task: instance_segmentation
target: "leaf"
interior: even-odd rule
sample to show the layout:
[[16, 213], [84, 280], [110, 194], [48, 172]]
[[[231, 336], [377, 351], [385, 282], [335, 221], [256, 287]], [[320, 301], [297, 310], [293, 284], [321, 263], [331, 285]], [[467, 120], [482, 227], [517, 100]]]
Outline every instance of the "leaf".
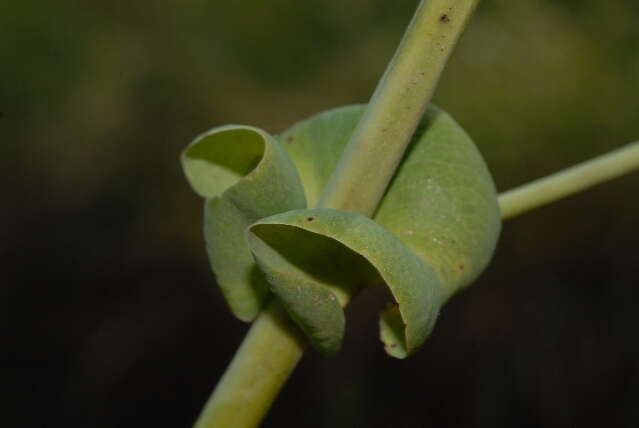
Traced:
[[256, 266], [245, 241], [245, 229], [258, 219], [277, 213], [306, 206], [303, 189], [295, 167], [277, 140], [263, 131], [249, 126], [229, 125], [213, 129], [199, 137], [186, 148], [182, 155], [182, 165], [189, 182], [195, 191], [205, 198], [204, 229], [207, 250], [212, 267], [227, 302], [236, 317], [249, 322], [258, 314], [268, 293], [268, 285]]
[[256, 128], [235, 126], [219, 128], [196, 140], [185, 152], [183, 159], [186, 173], [195, 190], [206, 198], [205, 232], [211, 264], [230, 306], [238, 317], [247, 320], [255, 316], [267, 293], [267, 283], [316, 348], [328, 354], [339, 349], [344, 333], [345, 319], [342, 307], [360, 290], [375, 283], [386, 283], [396, 300], [382, 313], [380, 322], [381, 336], [387, 352], [394, 357], [403, 358], [416, 350], [430, 334], [441, 307], [454, 293], [474, 280], [490, 260], [500, 231], [500, 214], [493, 182], [483, 159], [466, 133], [445, 113], [433, 106], [428, 109], [373, 219], [355, 213], [326, 209], [306, 209], [306, 201], [315, 206], [363, 111], [363, 106], [348, 106], [321, 113], [295, 125], [281, 135], [278, 141]]
[[[339, 303], [346, 304], [344, 294], [348, 295], [368, 283], [384, 281], [390, 288], [406, 326], [402, 340], [389, 345], [388, 350], [394, 356], [403, 357], [415, 350], [429, 335], [441, 303], [441, 284], [436, 272], [397, 237], [370, 218], [355, 213], [326, 209], [290, 211], [264, 219], [251, 226], [248, 236], [250, 247], [276, 293], [315, 347], [326, 352], [333, 352], [339, 349], [344, 327], [343, 312]], [[334, 240], [331, 252], [313, 245], [313, 239], [307, 239], [304, 230]]]
[[398, 236], [424, 260], [434, 266], [443, 279], [446, 299], [475, 280], [489, 262], [495, 249], [501, 227], [501, 216], [494, 184], [488, 169], [481, 155], [468, 135], [449, 115], [432, 105], [427, 111], [416, 133], [413, 144], [409, 147], [395, 176], [374, 217], [376, 221]]
[[322, 192], [337, 164], [357, 124], [363, 113], [364, 105], [352, 105], [340, 107], [319, 113], [294, 125], [284, 132], [279, 138], [298, 169], [306, 194], [309, 208], [317, 206]]
[[[466, 133], [447, 114], [432, 106], [427, 112], [373, 220], [357, 214], [332, 210], [298, 210], [280, 214], [256, 222], [249, 230], [249, 244], [261, 269], [266, 273], [273, 291], [280, 297], [290, 314], [307, 334], [315, 347], [326, 352], [336, 351], [343, 335], [344, 323], [340, 306], [359, 289], [378, 278], [389, 286], [399, 307], [392, 305], [381, 316], [381, 336], [390, 355], [402, 358], [413, 352], [428, 337], [443, 302], [478, 276], [490, 260], [500, 231], [500, 215], [494, 185], [483, 159]], [[280, 137], [298, 168], [309, 202], [317, 200], [363, 110], [362, 106], [351, 106], [322, 113], [295, 125]], [[308, 232], [333, 240], [333, 245], [317, 246]]]

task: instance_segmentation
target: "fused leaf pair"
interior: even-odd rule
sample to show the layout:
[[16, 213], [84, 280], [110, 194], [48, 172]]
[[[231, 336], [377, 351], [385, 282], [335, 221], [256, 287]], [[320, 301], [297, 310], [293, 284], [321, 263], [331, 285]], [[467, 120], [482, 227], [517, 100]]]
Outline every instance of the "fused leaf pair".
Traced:
[[254, 319], [271, 292], [278, 296], [292, 317], [319, 351], [333, 352], [339, 349], [345, 330], [343, 307], [361, 288], [382, 283], [388, 286], [395, 300], [381, 315], [381, 336], [388, 354], [400, 358], [409, 355], [426, 340], [445, 301], [476, 278], [490, 260], [500, 231], [500, 214], [493, 182], [481, 156], [468, 136], [447, 114], [433, 107], [428, 109], [373, 219], [354, 213], [316, 207], [322, 192], [363, 112], [364, 106], [348, 106], [321, 113], [297, 124], [276, 138], [254, 127], [232, 125], [216, 128], [199, 137], [184, 151], [182, 159], [186, 175], [195, 191], [206, 199], [204, 225], [207, 250], [216, 278], [231, 309], [238, 318], [247, 321]]

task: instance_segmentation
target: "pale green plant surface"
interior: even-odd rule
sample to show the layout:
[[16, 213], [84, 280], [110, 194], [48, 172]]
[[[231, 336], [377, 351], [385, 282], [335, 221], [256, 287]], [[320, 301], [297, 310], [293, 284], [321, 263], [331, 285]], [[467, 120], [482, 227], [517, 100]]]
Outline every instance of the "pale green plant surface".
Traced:
[[255, 265], [244, 240], [245, 229], [258, 219], [284, 211], [305, 207], [304, 193], [295, 168], [277, 140], [257, 128], [231, 125], [214, 129], [196, 139], [183, 153], [182, 160], [185, 173], [194, 190], [206, 199], [205, 205], [204, 226], [207, 251], [219, 285], [233, 313], [242, 320], [249, 321], [257, 317], [267, 293], [267, 284], [255, 269]]
[[[212, 130], [188, 148], [183, 157], [186, 174], [197, 191], [208, 199], [205, 215], [205, 232], [211, 264], [229, 304], [238, 317], [248, 320], [263, 310], [195, 426], [256, 426], [302, 354], [301, 332], [317, 350], [330, 354], [340, 348], [346, 324], [342, 308], [362, 289], [380, 282], [388, 285], [394, 300], [380, 316], [381, 338], [389, 355], [402, 359], [414, 352], [428, 338], [442, 305], [455, 293], [475, 280], [493, 256], [502, 220], [621, 174], [614, 169], [621, 165], [624, 173], [638, 166], [633, 147], [617, 156], [601, 158], [576, 170], [565, 172], [498, 197], [491, 176], [475, 145], [456, 122], [429, 103], [442, 70], [477, 2], [473, 0], [422, 0], [395, 55], [367, 106], [353, 106], [327, 111], [294, 125], [278, 139], [252, 127], [230, 126]], [[277, 359], [267, 344], [282, 344], [285, 358]], [[242, 403], [257, 406], [248, 413], [241, 413]], [[257, 141], [266, 142], [263, 159]], [[266, 379], [251, 387], [260, 372]], [[274, 295], [267, 305], [267, 286]], [[219, 180], [218, 188], [206, 180]], [[264, 171], [273, 173], [271, 182]], [[229, 145], [228, 159], [223, 155]], [[266, 366], [273, 374], [263, 373]]]
[[[11, 394], [8, 425], [38, 425], [42, 419], [86, 426], [117, 424], [186, 426], [210, 394], [246, 331], [261, 339], [241, 360], [261, 369], [246, 378], [245, 388], [227, 396], [241, 414], [260, 406], [253, 395], [270, 375], [285, 377], [278, 364], [293, 365], [308, 343], [268, 334], [284, 329], [267, 309], [253, 326], [236, 320], [229, 312], [207, 262], [202, 237], [202, 201], [181, 177], [175, 155], [198, 133], [223, 123], [247, 123], [276, 134], [304, 117], [333, 106], [367, 102], [418, 1], [161, 2], [112, 3], [40, 2], [5, 2], [0, 49], [7, 60], [0, 71], [2, 149], [7, 177], [3, 234], [8, 328], [19, 335], [4, 343], [12, 354], [7, 381]], [[401, 363], [386, 358], [377, 340], [376, 312], [390, 295], [383, 286], [361, 292], [347, 312], [344, 351], [325, 359], [311, 349], [268, 421], [268, 426], [334, 427], [422, 425], [519, 426], [533, 417], [537, 425], [590, 426], [611, 418], [620, 425], [637, 422], [632, 362], [637, 354], [632, 325], [638, 322], [636, 279], [639, 174], [632, 175], [533, 213], [518, 215], [568, 194], [600, 174], [579, 177], [560, 175], [499, 196], [506, 221], [489, 271], [444, 307], [427, 347]], [[478, 145], [501, 192], [637, 140], [639, 85], [639, 1], [483, 1], [437, 87], [434, 101], [453, 115]], [[259, 307], [250, 287], [243, 319], [251, 319]], [[247, 251], [248, 271], [262, 274]], [[609, 164], [610, 173], [624, 174], [618, 164]], [[628, 163], [633, 155], [629, 150], [621, 158]], [[264, 364], [256, 365], [255, 355], [264, 356]], [[22, 362], [39, 362], [29, 370]]]
[[[320, 113], [283, 133], [280, 144], [272, 137], [247, 127], [225, 127], [212, 131], [195, 141], [185, 152], [185, 171], [196, 191], [205, 196], [214, 196], [206, 203], [205, 228], [211, 264], [229, 304], [239, 314], [247, 306], [253, 311], [261, 306], [265, 297], [263, 286], [267, 282], [315, 347], [329, 353], [339, 350], [346, 325], [342, 308], [359, 289], [377, 283], [387, 283], [400, 309], [390, 308], [382, 318], [382, 338], [390, 355], [402, 358], [413, 352], [425, 341], [433, 326], [442, 304], [460, 288], [475, 279], [487, 264], [494, 250], [500, 228], [500, 216], [494, 185], [483, 160], [471, 140], [447, 114], [433, 107], [428, 110], [373, 219], [351, 212], [325, 209], [299, 210], [307, 207], [299, 189], [304, 188], [310, 202], [318, 200], [364, 110], [364, 106], [351, 106]], [[248, 230], [249, 246], [268, 282], [255, 269], [243, 235]], [[268, 141], [264, 157], [260, 157], [260, 143]], [[291, 162], [284, 159], [282, 145], [290, 154]], [[289, 168], [295, 163], [301, 178]]]

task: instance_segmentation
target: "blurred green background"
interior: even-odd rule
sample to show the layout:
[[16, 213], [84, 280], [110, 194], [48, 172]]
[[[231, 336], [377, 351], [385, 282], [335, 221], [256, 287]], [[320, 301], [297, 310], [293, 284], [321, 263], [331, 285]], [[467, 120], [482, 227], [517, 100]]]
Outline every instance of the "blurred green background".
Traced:
[[[201, 234], [201, 200], [189, 189], [179, 167], [178, 154], [194, 136], [224, 122], [252, 124], [276, 133], [310, 114], [339, 105], [366, 102], [400, 38], [418, 0], [218, 1], [59, 1], [11, 0], [0, 3], [0, 152], [3, 177], [0, 238], [0, 310], [3, 315], [0, 388], [0, 425], [10, 427], [186, 427], [190, 425], [247, 330], [225, 307], [207, 265]], [[348, 332], [343, 352], [329, 359], [309, 352], [270, 413], [264, 427], [639, 427], [639, 227], [639, 173], [507, 222], [493, 263], [480, 280], [445, 307], [433, 336], [421, 352], [405, 361], [390, 360], [378, 342], [376, 316], [387, 297], [381, 289], [365, 293], [348, 310]], [[484, 0], [448, 66], [435, 98], [474, 137], [493, 172], [499, 190], [504, 190], [639, 139], [639, 4], [634, 0]]]

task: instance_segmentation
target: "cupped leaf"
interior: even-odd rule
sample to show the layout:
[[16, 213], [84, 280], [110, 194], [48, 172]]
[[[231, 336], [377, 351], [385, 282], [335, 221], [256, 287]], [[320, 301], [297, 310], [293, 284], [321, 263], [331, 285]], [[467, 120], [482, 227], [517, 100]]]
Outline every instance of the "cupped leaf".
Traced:
[[[205, 232], [211, 264], [229, 304], [239, 318], [249, 320], [256, 315], [267, 293], [265, 273], [271, 288], [282, 300], [289, 313], [319, 350], [331, 353], [339, 348], [344, 332], [345, 321], [342, 307], [359, 289], [376, 282], [385, 282], [391, 290], [395, 300], [381, 316], [381, 337], [389, 354], [402, 358], [414, 351], [428, 336], [442, 304], [458, 290], [467, 285], [479, 275], [492, 256], [500, 230], [500, 215], [494, 185], [483, 159], [466, 133], [445, 113], [434, 107], [429, 107], [373, 219], [352, 213], [325, 209], [306, 210], [305, 196], [311, 206], [316, 204], [364, 110], [364, 106], [348, 106], [321, 113], [295, 125], [281, 135], [278, 140], [255, 128], [236, 126], [218, 128], [198, 139], [184, 152], [183, 161], [186, 173], [195, 190], [206, 198]], [[251, 250], [258, 264], [258, 270], [251, 256]]]
[[[501, 222], [496, 190], [490, 173], [481, 155], [468, 135], [450, 116], [432, 104], [427, 110], [373, 218], [398, 236], [423, 258], [433, 264], [446, 279], [447, 297], [472, 282], [486, 266], [493, 254], [500, 231]], [[315, 205], [366, 106], [353, 105], [322, 112], [296, 124], [283, 133], [280, 139], [298, 168], [310, 206]]]
[[[424, 337], [411, 331], [429, 332], [434, 315], [441, 305], [457, 291], [474, 280], [487, 265], [495, 248], [501, 225], [496, 191], [486, 164], [470, 138], [450, 116], [434, 106], [429, 106], [403, 159], [374, 217], [377, 227], [371, 236], [392, 236], [402, 242], [402, 250], [384, 251], [384, 256], [380, 253], [374, 264], [361, 250], [342, 242], [350, 231], [336, 227], [322, 233], [313, 230], [319, 223], [299, 223], [285, 221], [287, 213], [257, 222], [249, 234], [252, 248], [261, 268], [269, 277], [274, 291], [282, 297], [292, 315], [311, 336], [311, 340], [320, 348], [327, 339], [329, 330], [334, 329], [334, 342], [341, 338], [343, 323], [334, 303], [324, 303], [335, 313], [326, 319], [341, 321], [329, 325], [320, 323], [302, 309], [320, 301], [320, 290], [327, 282], [302, 275], [307, 269], [305, 263], [288, 259], [290, 251], [282, 248], [293, 248], [293, 253], [320, 254], [311, 247], [304, 250], [304, 242], [309, 239], [301, 230], [311, 231], [331, 238], [368, 260], [381, 273], [384, 266], [398, 263], [397, 254], [420, 261], [431, 274], [421, 284], [422, 289], [437, 294], [438, 298], [420, 307], [421, 312], [431, 314], [419, 322], [407, 315], [411, 311], [391, 305], [382, 315], [381, 336], [390, 355], [402, 357], [413, 351], [415, 343], [421, 343]], [[298, 168], [309, 202], [315, 204], [335, 167], [363, 111], [364, 106], [347, 106], [321, 113], [295, 125], [281, 135], [280, 140]], [[395, 290], [416, 290], [420, 288], [402, 278], [388, 286]], [[314, 271], [341, 273], [334, 263], [335, 258]], [[297, 237], [279, 241], [273, 237], [287, 234]], [[305, 285], [313, 283], [313, 291], [304, 292]], [[361, 279], [351, 278], [351, 284], [362, 283]], [[432, 272], [436, 272], [439, 282], [433, 279]], [[438, 309], [424, 310], [429, 304]], [[340, 275], [349, 276], [347, 268]], [[362, 243], [363, 247], [370, 248], [372, 244]], [[422, 278], [425, 274], [410, 274]], [[330, 221], [326, 224], [336, 224], [340, 222]]]
[[476, 279], [489, 262], [495, 249], [501, 227], [501, 219], [496, 190], [490, 173], [481, 155], [468, 135], [450, 116], [432, 105], [427, 111], [374, 217], [376, 221], [402, 239], [417, 254], [437, 269], [444, 279], [446, 299]]
[[[386, 349], [391, 355], [402, 358], [411, 353], [421, 345], [431, 332], [441, 304], [441, 280], [435, 270], [421, 259], [396, 236], [371, 219], [356, 213], [326, 209], [291, 211], [260, 220], [251, 226], [248, 233], [249, 244], [261, 269], [265, 272], [273, 291], [283, 302], [290, 315], [300, 326], [315, 347], [322, 351], [333, 352], [337, 350], [344, 333], [344, 315], [341, 307], [355, 291], [370, 283], [385, 282], [389, 287], [398, 306], [395, 318], [383, 317], [382, 331], [387, 341]], [[389, 332], [396, 335], [391, 339]]]
[[262, 130], [247, 126], [230, 125], [213, 129], [199, 137], [186, 148], [182, 155], [182, 164], [186, 175], [194, 190], [205, 198], [204, 230], [207, 250], [212, 267], [226, 300], [234, 314], [242, 320], [250, 321], [257, 315], [268, 293], [268, 286], [262, 274], [257, 268], [244, 238], [246, 228], [258, 219], [281, 212], [306, 207], [304, 191], [295, 167], [278, 141]]

